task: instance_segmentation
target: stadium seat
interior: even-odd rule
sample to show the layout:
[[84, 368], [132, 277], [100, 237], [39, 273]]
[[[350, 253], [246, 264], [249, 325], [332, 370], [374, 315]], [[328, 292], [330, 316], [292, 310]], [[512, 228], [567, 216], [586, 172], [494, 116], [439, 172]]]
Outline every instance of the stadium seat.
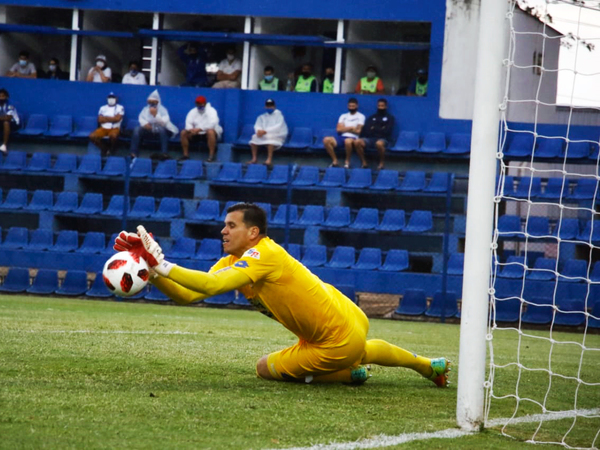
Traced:
[[240, 135], [236, 141], [234, 143], [235, 146], [242, 146], [247, 147], [249, 146], [249, 142], [255, 132], [253, 124], [245, 124], [242, 129], [242, 131]]
[[53, 166], [47, 169], [47, 171], [52, 172], [63, 173], [67, 173], [75, 171], [77, 167], [77, 156], [74, 154], [60, 153], [57, 158]]
[[504, 155], [508, 157], [526, 157], [531, 156], [534, 146], [534, 135], [528, 132], [520, 133], [514, 135], [512, 140], [508, 148], [504, 151]]
[[101, 156], [98, 154], [87, 154], [83, 156], [78, 168], [74, 170], [74, 173], [85, 175], [91, 175], [98, 174], [101, 170]]
[[35, 278], [33, 282], [30, 287], [26, 291], [29, 293], [44, 295], [48, 295], [54, 293], [58, 286], [58, 275], [56, 270], [46, 269], [39, 269]]
[[83, 295], [88, 291], [87, 274], [85, 271], [77, 270], [69, 270], [66, 275], [60, 288], [55, 291], [55, 293], [60, 295], [75, 296]]
[[334, 227], [338, 228], [343, 227], [350, 225], [350, 208], [343, 206], [335, 206], [330, 209], [326, 220], [323, 225], [327, 227]]
[[14, 250], [23, 248], [27, 247], [28, 241], [28, 232], [27, 228], [21, 227], [11, 227], [8, 231], [4, 241], [1, 245], [2, 248]]
[[413, 192], [422, 191], [425, 187], [425, 172], [419, 171], [407, 171], [404, 177], [402, 183], [395, 189], [403, 192]]
[[313, 136], [313, 132], [311, 128], [301, 127], [295, 127], [292, 132], [289, 142], [284, 145], [285, 148], [302, 150], [308, 148], [312, 143]]
[[405, 226], [405, 210], [389, 209], [384, 212], [384, 214], [381, 222], [376, 228], [376, 230], [381, 231], [389, 231], [391, 232], [403, 230]]
[[501, 266], [503, 271], [497, 276], [504, 278], [522, 279], [524, 275], [525, 269], [525, 258], [522, 256], [510, 256], [505, 264]]
[[202, 260], [208, 260], [206, 261], [216, 260], [220, 258], [222, 254], [222, 241], [218, 239], [203, 239], [200, 243], [199, 249], [195, 256], [195, 259]]
[[236, 182], [241, 179], [242, 171], [242, 163], [230, 163], [224, 163], [217, 177], [212, 181], [225, 182]]
[[152, 174], [152, 160], [148, 158], [136, 158], [132, 163], [130, 174], [130, 178], [150, 178]]
[[432, 301], [429, 307], [425, 313], [426, 316], [433, 317], [454, 317], [458, 312], [457, 296], [455, 292], [448, 291], [445, 296], [442, 292], [439, 291], [434, 293]]
[[16, 171], [24, 169], [26, 166], [27, 154], [22, 151], [10, 151], [5, 157], [4, 161], [2, 165], [2, 170], [11, 171]]
[[319, 205], [306, 205], [301, 217], [297, 220], [297, 224], [304, 226], [317, 226], [322, 225], [325, 219], [324, 214], [324, 207]]
[[30, 282], [29, 269], [25, 268], [21, 268], [11, 267], [8, 272], [4, 280], [4, 282], [0, 287], [0, 292], [8, 292], [17, 293], [26, 291], [30, 286]]
[[551, 235], [555, 237], [559, 237], [564, 240], [570, 240], [575, 239], [579, 236], [580, 232], [579, 227], [579, 220], [571, 218], [564, 218], [556, 224], [551, 234]]
[[600, 261], [596, 261], [594, 264], [593, 269], [590, 275], [590, 280], [593, 282], [599, 282], [600, 280]]
[[152, 176], [153, 179], [169, 179], [174, 178], [177, 174], [177, 161], [173, 160], [168, 160], [159, 162]]
[[263, 181], [264, 184], [275, 185], [280, 185], [287, 184], [288, 174], [289, 168], [285, 165], [275, 165], [272, 170], [267, 180]]
[[89, 136], [98, 126], [97, 120], [97, 116], [76, 116], [74, 119], [74, 130], [69, 134], [73, 138], [89, 138]]
[[28, 250], [38, 251], [42, 251], [47, 250], [52, 247], [53, 243], [53, 234], [51, 230], [47, 229], [37, 229], [32, 232], [30, 241], [26, 248]]
[[168, 258], [173, 258], [188, 259], [193, 258], [196, 253], [196, 242], [194, 238], [181, 237], [175, 241], [171, 249], [168, 253]]
[[247, 167], [246, 174], [237, 181], [241, 183], [252, 184], [256, 184], [263, 183], [267, 178], [267, 166], [260, 164], [252, 164]]
[[388, 251], [385, 260], [384, 264], [378, 269], [384, 271], [390, 271], [397, 272], [407, 270], [409, 267], [409, 255], [408, 251], [404, 250], [393, 249]]
[[564, 158], [566, 152], [567, 160], [571, 160], [589, 158], [591, 151], [591, 147], [589, 142], [570, 142], [563, 148], [561, 156], [559, 157]]
[[427, 300], [425, 291], [418, 289], [407, 289], [404, 293], [398, 307], [396, 308], [395, 312], [396, 314], [416, 316], [423, 315], [427, 309]]
[[330, 167], [325, 170], [323, 178], [317, 185], [327, 187], [337, 187], [341, 186], [345, 183], [346, 179], [345, 174], [345, 169], [337, 167]]
[[510, 298], [505, 300], [500, 300], [496, 299], [494, 308], [495, 314], [495, 320], [501, 322], [515, 322], [519, 320], [520, 314], [520, 309], [521, 303], [519, 299], [514, 298]]
[[104, 282], [102, 272], [98, 272], [90, 289], [86, 291], [85, 295], [90, 297], [107, 298], [113, 296], [112, 292], [107, 288]]
[[28, 164], [23, 170], [29, 172], [42, 172], [47, 170], [50, 166], [51, 161], [51, 157], [50, 153], [40, 152], [34, 152]]
[[71, 230], [63, 230], [58, 233], [57, 238], [55, 244], [48, 250], [64, 253], [74, 251], [78, 248], [78, 235], [77, 231]]
[[561, 299], [557, 304], [558, 310], [555, 315], [554, 320], [554, 325], [573, 326], [579, 326], [585, 324], [585, 302], [580, 299]]
[[201, 161], [193, 160], [187, 160], [183, 162], [179, 173], [174, 176], [174, 179], [183, 180], [195, 180], [200, 179], [203, 175], [203, 166]]
[[430, 154], [435, 153], [440, 153], [446, 149], [446, 138], [445, 133], [439, 132], [430, 132], [425, 134], [423, 142], [417, 150], [420, 153], [426, 153]]
[[416, 210], [412, 212], [408, 222], [403, 230], [405, 232], [410, 232], [419, 233], [426, 232], [432, 230], [433, 226], [433, 219], [431, 211], [424, 211]]
[[295, 179], [292, 183], [292, 185], [297, 186], [313, 186], [318, 183], [319, 179], [319, 170], [317, 167], [309, 166], [302, 166], [299, 171]]
[[361, 189], [368, 188], [372, 183], [372, 173], [371, 169], [365, 168], [361, 168], [359, 169], [351, 169], [349, 178], [347, 182], [343, 186], [344, 188], [351, 189]]
[[590, 221], [592, 220], [588, 221], [584, 230], [579, 234], [577, 238], [585, 242], [590, 242], [590, 240], [593, 242], [600, 242], [600, 220]]
[[339, 246], [334, 249], [333, 254], [329, 262], [325, 264], [326, 267], [342, 269], [350, 268], [355, 262], [355, 248], [348, 246]]
[[49, 124], [49, 128], [45, 133], [44, 131], [44, 136], [53, 137], [64, 137], [68, 136], [72, 133], [73, 129], [73, 117], [69, 115], [55, 115], [50, 118]]
[[334, 287], [341, 293], [349, 299], [354, 303], [357, 304], [356, 293], [356, 289], [354, 285], [336, 284], [334, 284]]
[[463, 275], [464, 261], [464, 253], [452, 253], [448, 259], [447, 270], [447, 275], [454, 275], [461, 276]]
[[314, 143], [310, 146], [311, 149], [316, 150], [324, 150], [324, 146], [323, 141], [325, 137], [336, 136], [337, 136], [337, 133], [335, 129], [326, 128], [328, 129], [323, 129], [318, 132], [315, 137]]
[[[594, 179], [582, 178], [577, 181], [572, 193], [566, 197], [573, 200], [589, 200], [594, 199], [595, 195], [597, 195], [597, 187], [598, 181]], [[598, 194], [600, 194], [600, 190], [598, 190]]]
[[552, 320], [553, 315], [552, 300], [551, 298], [539, 297], [532, 297], [531, 299], [527, 299], [532, 302], [527, 304], [526, 310], [521, 319], [523, 323], [534, 324], [549, 324]]
[[305, 247], [304, 254], [301, 263], [307, 267], [319, 267], [325, 265], [327, 262], [327, 248], [323, 245], [309, 245]]
[[288, 244], [288, 246], [287, 250], [288, 254], [294, 258], [299, 261], [301, 260], [301, 246], [298, 244]]
[[350, 228], [355, 229], [367, 230], [376, 228], [379, 223], [379, 211], [374, 208], [361, 208], [358, 212], [356, 217], [354, 221], [350, 226]]
[[144, 299], [152, 301], [170, 301], [170, 299], [155, 286], [151, 284], [149, 291], [145, 292], [143, 296]]
[[155, 214], [155, 201], [154, 197], [146, 196], [137, 197], [131, 210], [128, 217], [135, 218], [144, 218]]
[[534, 156], [537, 158], [559, 158], [563, 153], [564, 155], [563, 148], [564, 143], [563, 139], [555, 139], [538, 137], [537, 141], [538, 145]]
[[401, 131], [399, 136], [394, 146], [393, 145], [390, 149], [391, 152], [410, 152], [415, 151], [419, 148], [420, 144], [420, 139], [419, 132], [415, 131]]
[[561, 278], [562, 281], [573, 282], [584, 282], [587, 278], [588, 262], [584, 260], [567, 260], [564, 264], [562, 271], [559, 273], [564, 277], [568, 278]]
[[224, 222], [225, 219], [227, 214], [227, 210], [232, 206], [238, 203], [241, 203], [238, 201], [227, 201], [218, 220], [220, 222]]
[[100, 213], [103, 208], [103, 198], [102, 194], [98, 193], [86, 193], [83, 198], [80, 206], [74, 211], [75, 213], [88, 215]]
[[119, 233], [113, 233], [109, 238], [107, 242], [107, 245], [102, 253], [102, 254], [111, 255], [111, 256], [116, 252], [113, 248], [113, 246], [117, 237]]
[[591, 315], [588, 320], [588, 325], [590, 328], [594, 328], [599, 329], [600, 327], [600, 300], [596, 300], [595, 304], [592, 307]]
[[451, 135], [450, 139], [450, 143], [448, 147], [442, 152], [446, 154], [459, 155], [466, 154], [470, 153], [471, 139], [471, 135], [464, 133], [456, 133]]
[[454, 178], [454, 174], [450, 174], [443, 172], [434, 172], [428, 185], [423, 189], [424, 192], [433, 193], [444, 193], [448, 192], [448, 189], [452, 190], [453, 182]]
[[82, 253], [92, 254], [101, 253], [105, 248], [105, 237], [104, 233], [100, 232], [90, 232], [92, 231], [86, 233], [82, 245], [75, 252]]
[[498, 231], [501, 237], [513, 237], [522, 235], [521, 218], [515, 215], [505, 215], [500, 216], [498, 220]]
[[235, 293], [237, 294], [234, 299], [233, 304], [238, 306], [247, 307], [252, 306], [252, 305], [241, 292], [240, 293], [239, 291]]
[[24, 189], [10, 189], [6, 197], [4, 202], [0, 205], [0, 209], [7, 210], [16, 210], [21, 209], [27, 206], [27, 191]]
[[[515, 191], [514, 184], [514, 177], [512, 176], [505, 176], [502, 178], [503, 182], [502, 191], [502, 195], [508, 197], [512, 197]], [[497, 176], [496, 183], [497, 187], [495, 191], [497, 194], [499, 191], [499, 186], [500, 180]]]
[[177, 218], [181, 216], [181, 202], [179, 198], [167, 197], [163, 197], [160, 202], [159, 206], [156, 213], [152, 214], [152, 217], [158, 219], [168, 219]]
[[543, 258], [537, 258], [534, 264], [534, 267], [529, 269], [527, 276], [527, 278], [532, 280], [547, 281], [551, 281], [555, 280], [557, 267], [556, 264], [556, 259], [541, 257]]
[[[286, 223], [287, 205], [283, 204], [285, 205], [280, 205], [275, 214], [270, 224], [277, 225], [285, 225]], [[289, 210], [289, 219], [291, 225], [297, 223], [298, 217], [298, 208], [296, 204], [291, 204]]]
[[365, 270], [376, 270], [380, 268], [382, 264], [381, 249], [377, 248], [368, 248], [364, 247], [360, 252], [357, 262], [351, 266], [352, 269]]
[[111, 198], [109, 203], [106, 209], [100, 213], [101, 215], [114, 216], [123, 216], [124, 196], [122, 195], [113, 195]]
[[58, 196], [57, 200], [51, 210], [57, 212], [71, 212], [75, 210], [78, 206], [78, 197], [76, 192], [61, 192]]
[[260, 202], [255, 202], [255, 205], [263, 209], [265, 212], [267, 218], [267, 222], [270, 222], [271, 218], [271, 205], [270, 203]]
[[395, 189], [398, 185], [398, 172], [393, 170], [384, 170], [380, 170], [376, 180], [374, 184], [369, 187], [370, 189], [377, 190], [390, 190]]
[[121, 157], [113, 156], [107, 157], [107, 159], [103, 169], [97, 174], [107, 176], [123, 176], [126, 171], [126, 163], [125, 158]]
[[215, 220], [219, 217], [220, 209], [219, 202], [216, 200], [206, 200], [208, 199], [199, 201], [198, 207], [194, 213], [192, 218], [196, 220], [207, 221], [211, 221]]
[[518, 185], [516, 189], [512, 196], [516, 198], [520, 198], [525, 199], [529, 198], [533, 199], [539, 195], [541, 191], [541, 179], [538, 177], [534, 177], [524, 176], [526, 177], [521, 177]]
[[203, 302], [210, 305], [215, 305], [224, 306], [229, 305], [233, 303], [235, 299], [235, 291], [231, 291], [215, 296], [206, 298]]
[[[557, 200], [561, 197], [561, 193], [563, 198], [569, 196], [569, 181], [562, 178], [549, 178], [547, 183], [543, 192], [537, 194], [538, 199]], [[564, 180], [564, 188], [563, 186], [563, 182]]]
[[550, 236], [550, 231], [549, 218], [545, 217], [530, 216], [526, 222], [526, 232], [531, 236], [535, 237]]
[[24, 128], [19, 129], [19, 135], [28, 136], [38, 136], [44, 134], [48, 129], [48, 117], [43, 114], [34, 114], [30, 115]]

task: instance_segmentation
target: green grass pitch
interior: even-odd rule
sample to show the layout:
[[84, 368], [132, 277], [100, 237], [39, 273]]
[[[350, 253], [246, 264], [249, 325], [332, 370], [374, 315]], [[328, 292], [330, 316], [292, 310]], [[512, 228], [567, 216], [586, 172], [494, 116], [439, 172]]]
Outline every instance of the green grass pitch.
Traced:
[[[237, 449], [282, 448], [351, 441], [378, 436], [443, 430], [455, 427], [456, 383], [450, 389], [439, 389], [410, 370], [374, 367], [373, 377], [363, 386], [301, 384], [268, 382], [255, 378], [254, 364], [261, 355], [289, 346], [297, 339], [280, 325], [253, 311], [231, 310], [24, 296], [0, 296], [0, 449], [33, 448]], [[369, 337], [381, 338], [426, 356], [446, 356], [458, 362], [459, 326], [372, 319]], [[529, 424], [510, 431], [523, 432], [518, 441], [502, 436], [497, 428], [457, 439], [437, 439], [411, 442], [397, 448], [433, 449], [533, 448], [523, 441], [538, 424]], [[531, 339], [523, 343], [522, 362], [547, 368], [550, 345], [545, 340]], [[570, 373], [579, 367], [579, 354], [573, 344], [552, 348], [552, 363]], [[515, 360], [516, 332], [504, 331], [496, 334], [495, 354], [500, 363]], [[522, 377], [521, 394], [543, 399], [548, 387], [548, 376], [527, 373]], [[573, 383], [555, 380], [548, 404], [569, 409], [573, 407]], [[599, 422], [580, 420], [569, 443], [590, 444], [600, 426]], [[597, 351], [584, 355], [582, 378], [598, 382], [599, 356]], [[591, 408], [600, 406], [600, 386], [580, 390], [578, 408]], [[498, 372], [497, 394], [514, 392], [515, 370], [507, 369]], [[553, 432], [568, 429], [572, 420], [562, 420], [543, 425], [538, 438], [558, 438]], [[514, 401], [496, 401], [492, 410], [494, 418], [512, 416]], [[553, 339], [582, 340], [582, 334], [555, 334]], [[600, 347], [600, 335], [587, 336], [587, 346]], [[540, 413], [539, 409], [523, 403], [519, 413]]]

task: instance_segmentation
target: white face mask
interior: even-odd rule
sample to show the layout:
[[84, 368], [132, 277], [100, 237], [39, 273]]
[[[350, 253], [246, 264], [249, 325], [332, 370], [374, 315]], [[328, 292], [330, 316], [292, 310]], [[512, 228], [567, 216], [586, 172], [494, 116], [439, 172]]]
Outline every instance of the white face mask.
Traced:
[[116, 103], [116, 98], [111, 97], [107, 99], [107, 102], [109, 106], [114, 106]]
[[96, 61], [96, 66], [100, 68], [103, 68], [105, 64], [103, 61]]
[[233, 61], [235, 59], [235, 55], [233, 54], [227, 54], [227, 58], [229, 61]]

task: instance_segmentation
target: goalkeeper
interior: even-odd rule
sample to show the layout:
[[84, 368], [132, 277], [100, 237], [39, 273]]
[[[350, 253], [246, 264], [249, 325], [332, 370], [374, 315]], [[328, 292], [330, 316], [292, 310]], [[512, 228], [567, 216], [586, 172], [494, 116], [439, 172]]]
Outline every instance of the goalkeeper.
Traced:
[[411, 368], [440, 387], [447, 387], [450, 362], [445, 358], [431, 359], [417, 355], [382, 340], [367, 340], [369, 322], [363, 311], [334, 287], [323, 282], [267, 236], [267, 221], [265, 211], [251, 203], [239, 203], [228, 208], [222, 233], [223, 249], [227, 255], [219, 260], [208, 273], [184, 268], [166, 261], [160, 247], [143, 226], [138, 226], [138, 234], [122, 232], [115, 241], [115, 250], [138, 252], [157, 273], [151, 281], [157, 288], [179, 304], [187, 304], [237, 289], [261, 312], [279, 322], [299, 338], [298, 344], [262, 357], [255, 368], [259, 377], [268, 380], [360, 383], [367, 380], [367, 364]]

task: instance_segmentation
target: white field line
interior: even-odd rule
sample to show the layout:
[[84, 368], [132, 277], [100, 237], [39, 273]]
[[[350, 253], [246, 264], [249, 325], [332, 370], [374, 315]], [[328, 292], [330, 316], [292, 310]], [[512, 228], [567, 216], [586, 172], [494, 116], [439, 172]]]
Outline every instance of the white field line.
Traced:
[[5, 330], [7, 331], [31, 333], [39, 333], [62, 334], [122, 334], [155, 335], [196, 335], [200, 334], [196, 332], [178, 331], [155, 331], [133, 330]]

